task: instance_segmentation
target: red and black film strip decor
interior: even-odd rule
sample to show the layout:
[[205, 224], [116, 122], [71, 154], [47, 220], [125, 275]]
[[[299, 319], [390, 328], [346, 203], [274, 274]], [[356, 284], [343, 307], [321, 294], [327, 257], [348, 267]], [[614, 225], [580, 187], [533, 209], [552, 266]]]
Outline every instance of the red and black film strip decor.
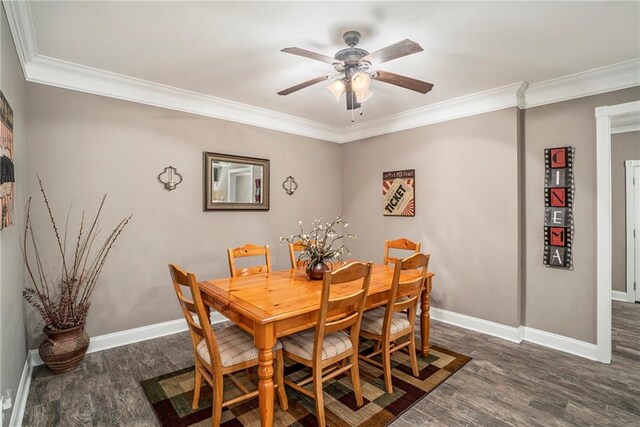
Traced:
[[573, 206], [575, 191], [575, 184], [573, 166], [575, 151], [573, 147], [561, 147], [557, 148], [545, 149], [545, 205], [544, 238], [545, 242], [544, 251], [544, 265], [557, 268], [572, 269], [573, 265], [572, 246], [574, 229]]

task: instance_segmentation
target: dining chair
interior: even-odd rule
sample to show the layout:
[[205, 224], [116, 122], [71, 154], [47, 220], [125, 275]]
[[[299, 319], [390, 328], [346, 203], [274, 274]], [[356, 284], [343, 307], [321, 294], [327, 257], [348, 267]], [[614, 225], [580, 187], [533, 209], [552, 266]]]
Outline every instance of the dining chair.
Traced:
[[420, 253], [421, 244], [412, 241], [405, 238], [401, 238], [396, 240], [386, 240], [385, 242], [384, 257], [383, 261], [384, 265], [393, 264], [396, 262], [397, 258], [389, 256], [390, 249], [394, 249], [412, 251], [415, 253]]
[[[228, 249], [228, 258], [231, 277], [237, 277], [246, 276], [268, 272], [271, 272], [271, 262], [269, 246], [268, 245], [262, 246], [251, 244], [245, 244], [245, 245], [232, 249]], [[244, 268], [236, 268], [236, 258], [254, 257], [257, 256], [264, 256], [266, 264]]]
[[[387, 393], [393, 393], [391, 370], [391, 354], [403, 348], [408, 347], [411, 365], [414, 377], [419, 375], [416, 353], [415, 336], [415, 323], [417, 311], [417, 304], [423, 288], [430, 255], [418, 253], [402, 260], [396, 259], [389, 300], [386, 305], [363, 313], [360, 335], [364, 338], [375, 341], [374, 349], [370, 354], [358, 356], [363, 360], [383, 369], [386, 389]], [[419, 274], [407, 280], [400, 280], [402, 271], [419, 269]], [[372, 358], [380, 353], [382, 357], [382, 364]], [[398, 345], [397, 340], [406, 336], [407, 340]]]
[[[299, 392], [315, 399], [317, 420], [320, 427], [325, 427], [323, 383], [350, 370], [357, 405], [362, 407], [363, 401], [359, 375], [358, 348], [360, 325], [365, 301], [371, 279], [372, 263], [353, 262], [334, 271], [325, 271], [320, 298], [320, 311], [315, 329], [310, 329], [281, 338], [285, 357], [311, 368], [313, 375], [297, 383], [285, 378], [285, 384]], [[313, 391], [307, 390], [304, 386], [313, 382]], [[356, 281], [343, 287], [337, 285]]]
[[302, 241], [297, 241], [289, 244], [288, 243], [291, 266], [293, 270], [306, 266], [306, 260], [298, 260], [297, 255], [296, 257], [296, 252], [300, 252], [304, 251], [305, 247], [303, 246]]
[[[210, 323], [209, 310], [205, 308], [197, 282], [194, 274], [186, 272], [171, 263], [169, 268], [178, 299], [188, 326], [194, 348], [195, 364], [195, 377], [192, 409], [198, 409], [201, 387], [203, 377], [212, 389], [213, 408], [212, 426], [220, 426], [222, 407], [230, 406], [258, 396], [258, 390], [250, 391], [232, 375], [246, 369], [258, 366], [258, 349], [255, 347], [253, 337], [235, 324], [214, 332]], [[281, 344], [279, 340], [274, 348], [275, 358], [275, 385], [282, 410], [288, 410], [288, 402], [283, 382], [284, 372], [284, 362]], [[243, 394], [223, 402], [224, 375], [226, 375]], [[190, 289], [192, 300], [185, 298], [182, 287]], [[198, 322], [193, 317], [197, 316]]]

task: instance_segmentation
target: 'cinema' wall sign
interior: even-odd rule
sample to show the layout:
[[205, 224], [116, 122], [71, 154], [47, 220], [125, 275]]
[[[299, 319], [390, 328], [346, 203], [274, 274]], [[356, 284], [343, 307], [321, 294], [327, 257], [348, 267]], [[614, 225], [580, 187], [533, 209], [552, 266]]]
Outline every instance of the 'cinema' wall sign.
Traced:
[[544, 264], [549, 267], [569, 269], [573, 268], [572, 244], [573, 240], [573, 205], [575, 190], [573, 167], [575, 151], [573, 147], [560, 147], [558, 148], [545, 149], [545, 207], [544, 238], [545, 242], [544, 251]]
[[415, 186], [415, 170], [401, 170], [403, 171], [383, 172], [383, 216], [415, 216], [415, 200], [414, 196]]

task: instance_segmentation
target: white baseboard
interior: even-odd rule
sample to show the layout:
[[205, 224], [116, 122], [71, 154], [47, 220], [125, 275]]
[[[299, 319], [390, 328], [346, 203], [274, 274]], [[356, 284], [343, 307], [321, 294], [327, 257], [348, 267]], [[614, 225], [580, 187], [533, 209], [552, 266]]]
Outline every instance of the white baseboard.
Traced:
[[504, 339], [512, 342], [519, 343], [523, 341], [527, 341], [539, 345], [593, 360], [597, 360], [597, 346], [593, 344], [525, 326], [513, 327], [482, 319], [437, 308], [430, 308], [431, 318], [445, 323], [482, 333]]
[[520, 328], [512, 327], [478, 318], [441, 309], [432, 307], [430, 311], [431, 318], [445, 323], [493, 336], [518, 343], [522, 341]]
[[613, 300], [625, 302], [635, 302], [632, 297], [631, 300], [627, 292], [622, 291], [612, 290], [611, 293], [611, 299]]
[[[187, 325], [185, 319], [179, 319], [150, 325], [93, 337], [92, 336], [87, 353], [91, 353], [155, 338], [182, 332], [187, 330]], [[29, 350], [29, 357], [32, 366], [38, 366], [44, 364], [38, 353], [38, 350]], [[211, 323], [214, 324], [228, 320], [223, 316], [215, 311], [211, 317]]]
[[524, 340], [536, 344], [575, 355], [592, 360], [597, 360], [598, 352], [597, 345], [581, 341], [568, 337], [528, 327], [523, 327], [524, 331]]
[[15, 400], [12, 415], [9, 423], [9, 427], [22, 427], [24, 413], [26, 406], [31, 380], [33, 369], [29, 356], [27, 355], [18, 387], [15, 396]]

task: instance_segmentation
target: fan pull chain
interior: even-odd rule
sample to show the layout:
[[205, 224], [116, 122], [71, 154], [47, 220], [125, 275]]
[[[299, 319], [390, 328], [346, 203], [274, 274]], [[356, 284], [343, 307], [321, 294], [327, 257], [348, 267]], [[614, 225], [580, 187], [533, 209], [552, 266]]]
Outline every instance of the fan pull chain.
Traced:
[[351, 117], [351, 121], [352, 123], [355, 122], [354, 114], [354, 110], [353, 106], [355, 105], [355, 101], [354, 96], [355, 96], [353, 91], [351, 91], [352, 102]]

